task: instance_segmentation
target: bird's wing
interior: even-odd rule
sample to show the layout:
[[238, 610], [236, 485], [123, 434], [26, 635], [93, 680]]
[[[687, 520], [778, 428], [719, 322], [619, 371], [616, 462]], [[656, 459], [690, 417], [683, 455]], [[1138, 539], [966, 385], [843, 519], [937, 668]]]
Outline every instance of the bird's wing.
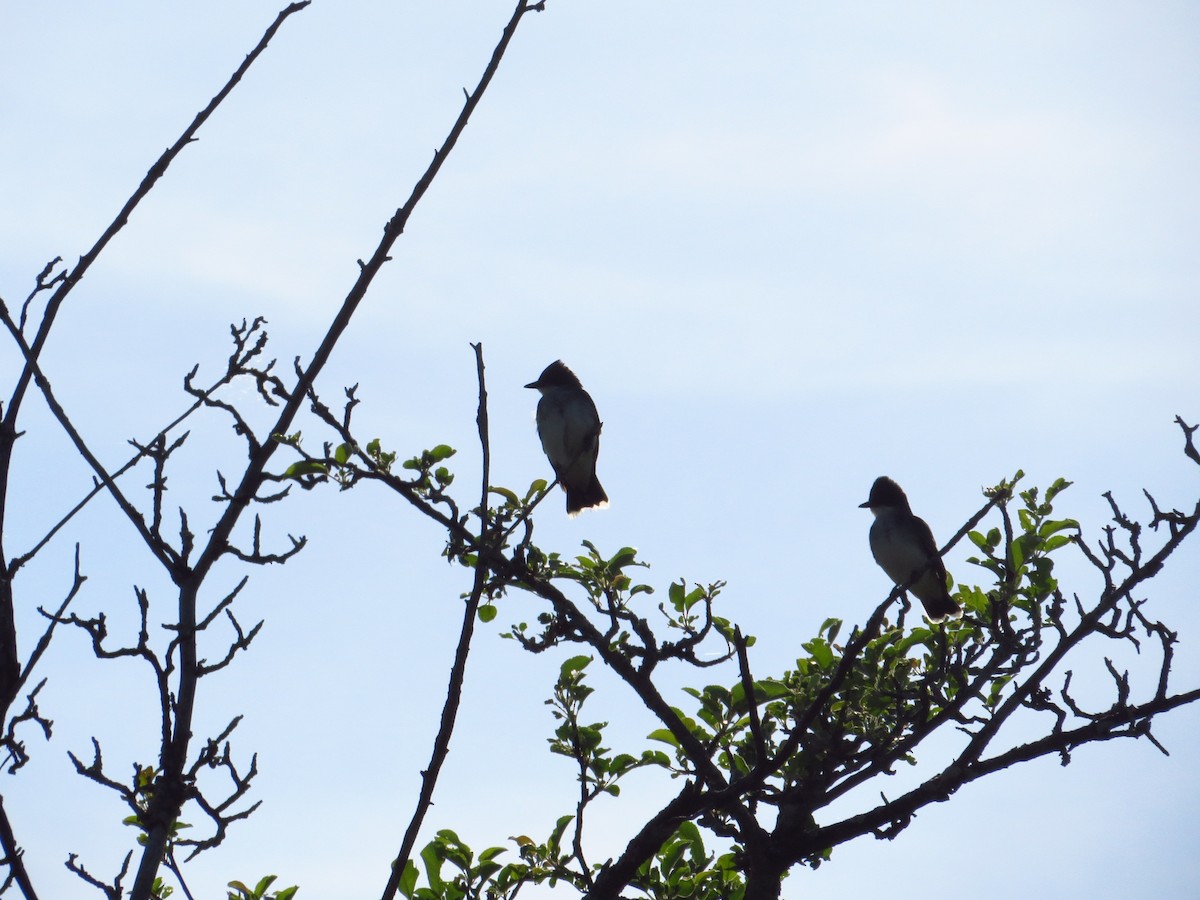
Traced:
[[563, 421], [562, 446], [568, 460], [573, 461], [584, 456], [594, 457], [601, 425], [596, 407], [588, 394], [583, 391], [578, 391], [565, 398], [560, 406]]
[[939, 549], [929, 526], [923, 519], [913, 516], [922, 549], [931, 558], [930, 570], [940, 578], [942, 584], [945, 583], [947, 572], [943, 561], [939, 553]]

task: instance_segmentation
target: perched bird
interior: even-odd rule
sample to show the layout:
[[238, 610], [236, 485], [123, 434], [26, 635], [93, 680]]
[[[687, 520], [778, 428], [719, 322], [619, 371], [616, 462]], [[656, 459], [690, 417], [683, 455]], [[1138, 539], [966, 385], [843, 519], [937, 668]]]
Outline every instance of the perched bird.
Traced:
[[931, 531], [926, 522], [913, 514], [904, 491], [891, 478], [880, 476], [872, 485], [868, 500], [859, 507], [871, 509], [874, 516], [869, 535], [870, 549], [875, 560], [896, 585], [904, 587], [921, 601], [930, 620], [936, 622], [961, 615], [961, 609], [950, 596], [946, 583], [947, 573]]
[[524, 387], [539, 390], [541, 395], [536, 412], [537, 429], [543, 448], [566, 495], [566, 510], [571, 517], [583, 509], [608, 506], [608, 498], [597, 478], [595, 470], [602, 424], [594, 403], [575, 374], [559, 359], [546, 367], [537, 380]]

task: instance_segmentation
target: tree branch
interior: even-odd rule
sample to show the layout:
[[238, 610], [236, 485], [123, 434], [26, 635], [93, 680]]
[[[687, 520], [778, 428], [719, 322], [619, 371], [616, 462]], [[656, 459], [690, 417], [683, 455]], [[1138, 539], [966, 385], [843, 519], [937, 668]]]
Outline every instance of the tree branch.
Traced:
[[[441, 769], [448, 755], [450, 739], [455, 726], [476, 617], [489, 575], [488, 566], [481, 560], [476, 564], [473, 585], [464, 607], [463, 618], [438, 732], [435, 738], [429, 764], [422, 772], [422, 785], [418, 800], [382, 895], [383, 900], [391, 900], [396, 896], [400, 882], [410, 861], [419, 831], [430, 806]], [[490, 474], [490, 444], [488, 432], [487, 397], [481, 344], [473, 344], [476, 358], [479, 389], [477, 423], [482, 452], [481, 492], [479, 512], [480, 541], [486, 541], [491, 530], [487, 502]]]

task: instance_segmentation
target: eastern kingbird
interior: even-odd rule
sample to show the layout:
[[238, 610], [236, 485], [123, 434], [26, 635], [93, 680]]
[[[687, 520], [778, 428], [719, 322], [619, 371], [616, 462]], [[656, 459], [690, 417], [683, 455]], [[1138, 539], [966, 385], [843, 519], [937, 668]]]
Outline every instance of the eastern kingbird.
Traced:
[[573, 517], [586, 508], [608, 506], [608, 498], [595, 473], [601, 423], [594, 403], [575, 375], [560, 359], [546, 367], [537, 380], [524, 386], [541, 392], [536, 415], [537, 429], [545, 453], [566, 496], [566, 510]]
[[947, 573], [931, 531], [926, 522], [913, 514], [904, 491], [891, 478], [880, 476], [872, 485], [868, 500], [859, 508], [869, 508], [875, 517], [870, 529], [869, 542], [874, 559], [896, 585], [904, 587], [921, 601], [930, 620], [934, 622], [961, 615], [961, 609], [950, 596], [947, 586]]

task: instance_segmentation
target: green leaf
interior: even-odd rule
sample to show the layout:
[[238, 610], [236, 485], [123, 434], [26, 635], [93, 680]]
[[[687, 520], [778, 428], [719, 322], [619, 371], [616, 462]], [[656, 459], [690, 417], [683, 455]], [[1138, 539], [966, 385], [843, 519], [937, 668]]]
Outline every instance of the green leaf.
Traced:
[[585, 655], [579, 655], [570, 658], [562, 663], [560, 670], [560, 679], [568, 680], [574, 672], [581, 671], [589, 665], [593, 658]]
[[812, 659], [821, 669], [827, 669], [832, 665], [834, 658], [833, 652], [831, 647], [825, 640], [816, 638], [811, 641], [802, 644], [802, 647], [809, 652]]
[[547, 846], [554, 855], [558, 854], [562, 836], [570, 822], [574, 819], [574, 815], [566, 815], [559, 818], [551, 835], [547, 842]]
[[1048, 553], [1062, 546], [1072, 542], [1074, 538], [1070, 535], [1065, 535], [1059, 534], [1051, 537], [1046, 540], [1043, 546], [1044, 552]]
[[701, 834], [699, 830], [695, 824], [689, 820], [686, 820], [680, 824], [677, 832], [682, 840], [688, 844], [693, 854], [693, 859], [701, 861], [704, 857], [704, 846]]
[[432, 462], [440, 462], [456, 454], [457, 450], [445, 444], [439, 444], [428, 452]]
[[503, 867], [498, 863], [482, 863], [470, 873], [472, 879], [476, 880], [481, 884], [485, 883], [493, 877], [496, 873], [501, 871]]
[[646, 738], [668, 744], [674, 747], [680, 747], [679, 743], [675, 736], [669, 729], [662, 728], [652, 731]]
[[832, 644], [836, 639], [842, 625], [842, 619], [831, 617], [823, 621], [819, 633], [825, 635], [827, 640]]
[[608, 565], [611, 569], [618, 570], [622, 569], [635, 561], [636, 557], [636, 552], [635, 548], [623, 547], [608, 561]]
[[323, 464], [315, 460], [301, 460], [288, 467], [283, 473], [283, 477], [288, 478], [296, 478], [306, 475], [323, 474], [327, 473], [327, 467]]
[[1023, 535], [1012, 542], [1011, 548], [1013, 563], [1014, 567], [1019, 570], [1022, 566], [1028, 554], [1029, 544], [1027, 539], [1031, 535]]
[[1070, 518], [1061, 520], [1049, 520], [1043, 523], [1038, 530], [1038, 535], [1044, 538], [1063, 530], [1070, 529], [1079, 530], [1080, 526], [1076, 520]]
[[1072, 482], [1060, 477], [1046, 490], [1046, 503], [1049, 504], [1055, 497], [1059, 493], [1072, 485]]
[[420, 853], [421, 858], [425, 865], [427, 880], [435, 892], [440, 892], [444, 889], [445, 883], [441, 876], [442, 857], [440, 844], [435, 840], [427, 845]]
[[398, 886], [399, 893], [408, 900], [412, 899], [418, 876], [418, 869], [411, 859], [406, 862], [404, 871], [400, 879]]
[[496, 617], [498, 613], [497, 609], [494, 605], [488, 604], [479, 607], [477, 613], [481, 622], [488, 623], [492, 622]]
[[791, 693], [787, 685], [782, 682], [772, 679], [765, 679], [754, 682], [754, 691], [756, 699], [760, 702], [776, 699], [786, 696]]
[[[729, 620], [718, 616], [713, 616], [712, 621], [713, 626], [716, 631], [729, 642], [733, 643], [735, 636], [733, 627]], [[756, 642], [756, 637], [752, 635], [744, 635], [745, 644], [747, 648], [754, 646]]]
[[443, 857], [447, 861], [465, 873], [469, 871], [473, 857], [473, 852], [461, 840], [453, 830], [443, 829], [437, 832], [437, 837], [441, 844]]
[[743, 711], [747, 708], [744, 688], [741, 682], [735, 685], [731, 691], [731, 708], [736, 711]]
[[684, 602], [685, 600], [685, 586], [683, 582], [672, 582], [669, 587], [668, 592], [668, 597], [672, 606], [679, 612], [685, 612]]
[[643, 763], [656, 765], [665, 768], [670, 768], [670, 758], [663, 751], [657, 750], [648, 750], [643, 751], [641, 757]]
[[479, 860], [481, 864], [490, 862], [497, 856], [506, 852], [506, 848], [502, 847], [491, 847], [479, 853]]
[[721, 685], [710, 685], [705, 688], [705, 696], [711, 701], [722, 706], [728, 706], [731, 702], [730, 690]]
[[608, 771], [617, 774], [622, 774], [636, 763], [636, 758], [627, 753], [621, 753], [616, 756], [609, 762]]
[[348, 462], [353, 452], [353, 445], [349, 443], [342, 443], [334, 450], [334, 458], [337, 463], [344, 465]]
[[489, 493], [497, 494], [514, 505], [519, 505], [520, 501], [515, 493], [509, 489], [503, 487], [489, 486]]

